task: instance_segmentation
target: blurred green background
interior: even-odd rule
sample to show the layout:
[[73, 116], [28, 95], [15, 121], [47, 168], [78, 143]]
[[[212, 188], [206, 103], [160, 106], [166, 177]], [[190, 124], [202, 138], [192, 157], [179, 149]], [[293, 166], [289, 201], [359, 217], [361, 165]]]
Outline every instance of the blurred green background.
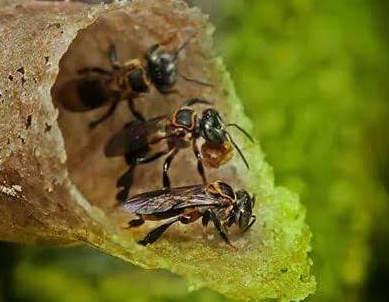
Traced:
[[[389, 2], [384, 0], [328, 0], [324, 1], [306, 0], [190, 0], [209, 14], [216, 27], [216, 47], [223, 56], [230, 71], [247, 112], [254, 122], [255, 130], [270, 163], [274, 167], [277, 183], [298, 192], [307, 209], [307, 218], [313, 232], [312, 242], [315, 274], [318, 282], [317, 293], [307, 299], [310, 301], [364, 301], [387, 302], [389, 297], [389, 203], [387, 193], [389, 186], [389, 88], [387, 82], [389, 74], [389, 37], [388, 28]], [[26, 247], [0, 242], [0, 301], [39, 301], [43, 302], [102, 301], [231, 301], [216, 293], [208, 290], [189, 291], [185, 281], [164, 271], [144, 271], [108, 256], [84, 247], [60, 248]]]

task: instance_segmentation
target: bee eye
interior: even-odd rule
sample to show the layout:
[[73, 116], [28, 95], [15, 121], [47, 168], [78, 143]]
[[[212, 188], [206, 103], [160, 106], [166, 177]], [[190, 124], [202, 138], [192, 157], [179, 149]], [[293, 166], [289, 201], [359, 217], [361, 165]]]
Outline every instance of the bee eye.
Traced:
[[238, 224], [239, 222], [239, 228], [242, 230], [244, 230], [248, 225], [250, 221], [251, 216], [251, 212], [245, 211], [246, 210], [241, 210], [239, 213], [239, 219]]

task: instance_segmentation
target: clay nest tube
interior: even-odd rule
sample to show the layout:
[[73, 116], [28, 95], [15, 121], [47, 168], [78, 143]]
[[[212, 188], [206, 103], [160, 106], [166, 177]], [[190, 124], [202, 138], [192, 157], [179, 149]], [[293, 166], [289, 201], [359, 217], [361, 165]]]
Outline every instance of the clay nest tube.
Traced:
[[[144, 247], [136, 243], [154, 225], [150, 222], [138, 229], [125, 230], [121, 227], [131, 218], [128, 214], [118, 214], [115, 208], [116, 180], [127, 167], [122, 158], [105, 158], [103, 150], [107, 140], [132, 118], [124, 102], [110, 119], [92, 131], [88, 127], [88, 123], [103, 113], [106, 108], [80, 113], [67, 111], [56, 94], [58, 85], [74, 76], [77, 70], [90, 65], [108, 67], [107, 48], [111, 42], [117, 46], [120, 61], [142, 56], [149, 45], [176, 34], [171, 43], [172, 47], [181, 43], [187, 35], [187, 31], [195, 29], [199, 34], [181, 54], [178, 63], [180, 71], [188, 76], [213, 83], [215, 87], [204, 87], [180, 80], [177, 85], [177, 93], [166, 97], [154, 91], [136, 101], [138, 108], [148, 117], [169, 113], [189, 97], [204, 97], [213, 100], [226, 120], [239, 123], [249, 130], [252, 125], [245, 116], [228, 75], [219, 59], [213, 53], [211, 36], [213, 29], [198, 9], [190, 9], [182, 2], [171, 0], [145, 0], [93, 6], [77, 3], [20, 2], [3, 6], [0, 11], [0, 110], [0, 238], [9, 241], [40, 244], [68, 244], [83, 243], [146, 268], [164, 268], [186, 277], [194, 287], [206, 286], [232, 297], [240, 299], [262, 299], [301, 300], [314, 290], [314, 280], [311, 274], [311, 261], [308, 256], [310, 232], [305, 222], [305, 212], [296, 195], [282, 188], [275, 187], [271, 169], [265, 161], [258, 144], [251, 144], [238, 133], [233, 134], [251, 163], [251, 168], [248, 172], [237, 156], [221, 169], [208, 170], [208, 179], [221, 178], [237, 188], [243, 187], [257, 195], [256, 213], [258, 221], [246, 235], [232, 238], [238, 250], [229, 249], [217, 236], [204, 238], [199, 224], [172, 226], [157, 243]], [[170, 174], [174, 186], [201, 183], [196, 171], [196, 164], [190, 151], [183, 151], [174, 162]], [[132, 193], [147, 191], [158, 188], [161, 182], [161, 160], [141, 167], [137, 171]]]

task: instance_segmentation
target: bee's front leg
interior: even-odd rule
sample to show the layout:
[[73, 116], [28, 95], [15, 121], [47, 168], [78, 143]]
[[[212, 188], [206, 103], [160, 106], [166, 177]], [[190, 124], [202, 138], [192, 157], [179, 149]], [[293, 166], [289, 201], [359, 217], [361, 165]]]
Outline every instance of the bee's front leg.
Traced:
[[224, 229], [223, 228], [221, 221], [217, 214], [213, 211], [210, 211], [210, 217], [213, 223], [221, 238], [230, 246], [234, 247], [230, 241]]
[[194, 136], [193, 138], [192, 145], [194, 154], [195, 154], [197, 161], [197, 168], [198, 172], [202, 178], [203, 184], [207, 184], [207, 181], [205, 173], [204, 168], [202, 161], [202, 157], [198, 147], [197, 144], [197, 140]]
[[170, 190], [171, 186], [170, 183], [170, 179], [168, 173], [171, 163], [179, 151], [179, 149], [175, 147], [167, 157], [164, 163], [163, 168], [163, 188], [166, 190]]

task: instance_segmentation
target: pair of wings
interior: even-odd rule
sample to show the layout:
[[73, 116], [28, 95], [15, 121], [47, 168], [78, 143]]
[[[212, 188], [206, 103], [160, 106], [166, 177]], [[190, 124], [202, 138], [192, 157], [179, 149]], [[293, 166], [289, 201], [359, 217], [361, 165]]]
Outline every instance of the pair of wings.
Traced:
[[121, 206], [125, 211], [138, 214], [158, 214], [176, 210], [181, 210], [186, 208], [195, 207], [215, 206], [220, 205], [220, 200], [205, 193], [205, 185], [194, 185], [192, 186], [188, 186], [170, 189], [171, 190], [158, 190], [140, 194], [126, 200]]
[[134, 153], [147, 147], [151, 139], [159, 133], [165, 133], [166, 129], [166, 122], [167, 116], [163, 115], [152, 119], [145, 121], [136, 120], [132, 121], [126, 125], [123, 129], [114, 135], [108, 142], [105, 148], [104, 152], [107, 157], [114, 157]]

